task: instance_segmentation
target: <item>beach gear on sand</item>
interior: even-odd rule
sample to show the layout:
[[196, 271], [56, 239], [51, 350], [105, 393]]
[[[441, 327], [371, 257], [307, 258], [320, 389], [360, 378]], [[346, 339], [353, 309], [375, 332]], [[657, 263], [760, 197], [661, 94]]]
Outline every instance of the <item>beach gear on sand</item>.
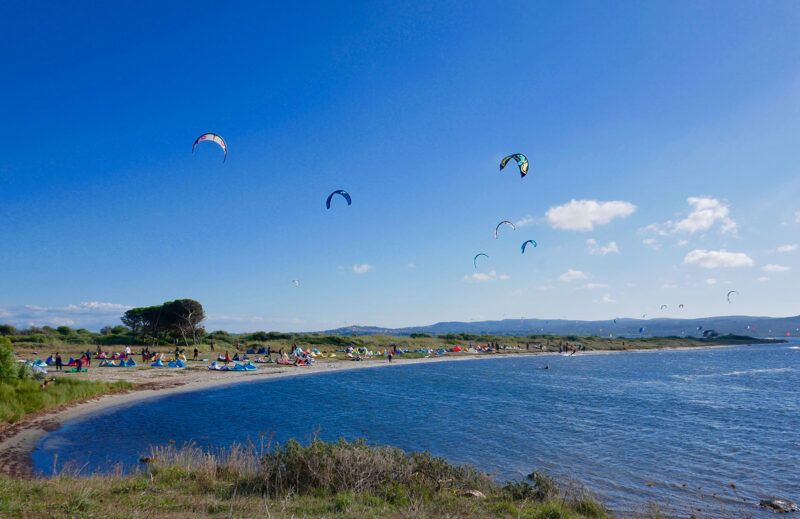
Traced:
[[137, 365], [133, 359], [134, 358], [128, 358], [128, 359], [125, 364], [126, 367], [136, 367]]
[[164, 367], [165, 365], [160, 358], [157, 361], [151, 364], [151, 367]]

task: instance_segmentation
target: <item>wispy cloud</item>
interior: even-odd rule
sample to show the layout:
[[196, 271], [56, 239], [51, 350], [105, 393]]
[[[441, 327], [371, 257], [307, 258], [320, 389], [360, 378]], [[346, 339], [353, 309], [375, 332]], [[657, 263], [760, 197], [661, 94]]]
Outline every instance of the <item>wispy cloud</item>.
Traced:
[[777, 264], [767, 264], [762, 267], [762, 270], [766, 272], [785, 272], [791, 270], [791, 267]]
[[786, 253], [795, 251], [799, 248], [797, 244], [788, 244], [784, 245], [781, 245], [775, 250], [779, 253]]
[[353, 268], [353, 272], [359, 274], [363, 274], [374, 268], [374, 266], [367, 264], [363, 264], [359, 265], [353, 265], [352, 270]]
[[588, 273], [578, 270], [573, 269], [569, 269], [569, 270], [560, 275], [557, 279], [563, 282], [569, 282], [580, 279], [585, 279], [589, 277]]
[[643, 244], [649, 247], [654, 250], [659, 250], [661, 246], [659, 242], [654, 238], [647, 238], [643, 240]]
[[469, 282], [479, 282], [498, 281], [498, 280], [502, 281], [510, 279], [510, 276], [503, 274], [498, 275], [496, 270], [491, 270], [488, 274], [484, 273], [474, 273], [470, 275], [464, 275], [463, 280]]
[[669, 283], [665, 283], [660, 287], [663, 289], [674, 289], [678, 288], [677, 285]]
[[620, 254], [617, 244], [613, 240], [604, 246], [599, 244], [595, 239], [591, 238], [586, 240], [587, 249], [590, 254], [595, 255], [599, 255], [604, 256], [611, 253]]
[[608, 288], [608, 284], [596, 283], [588, 283], [584, 285], [583, 284], [583, 288], [590, 289], [604, 288]]
[[546, 212], [545, 217], [547, 221], [553, 228], [580, 231], [592, 231], [596, 225], [604, 225], [616, 218], [624, 218], [632, 214], [637, 209], [634, 204], [624, 201], [606, 201], [602, 202], [595, 200], [577, 200], [573, 199], [568, 203], [551, 208]]
[[539, 222], [541, 220], [530, 215], [527, 216], [517, 221], [515, 224], [518, 227], [523, 227], [538, 224]]
[[83, 302], [78, 304], [71, 304], [60, 307], [48, 307], [33, 305], [0, 305], [0, 321], [9, 324], [19, 327], [40, 326], [65, 326], [95, 328], [109, 324], [120, 324], [119, 319], [125, 311], [132, 307], [116, 303], [100, 302]]
[[416, 267], [417, 266], [413, 263], [409, 263], [408, 262], [407, 267], [412, 269]]
[[697, 249], [688, 253], [684, 259], [684, 263], [691, 264], [697, 264], [704, 268], [731, 267], [749, 267], [754, 265], [754, 261], [745, 253], [741, 253], [729, 252], [725, 250], [711, 251]]
[[714, 285], [717, 283], [717, 279], [713, 278], [709, 278], [705, 280], [706, 284], [710, 285]]
[[[606, 303], [616, 303], [617, 301], [611, 297], [610, 293], [605, 293], [599, 301], [599, 302]], [[596, 299], [594, 302], [598, 302]]]
[[797, 211], [795, 214], [795, 221], [798, 223], [800, 223], [800, 211]]
[[769, 280], [769, 278], [765, 276], [762, 276], [758, 278], [758, 281], [764, 282]]
[[691, 208], [691, 212], [683, 219], [676, 222], [670, 221], [658, 224], [651, 224], [642, 229], [643, 232], [653, 232], [659, 235], [664, 236], [675, 233], [686, 233], [693, 234], [711, 229], [715, 225], [720, 223], [721, 233], [730, 233], [736, 235], [737, 231], [737, 224], [730, 216], [730, 208], [727, 202], [711, 197], [688, 197], [687, 202]]

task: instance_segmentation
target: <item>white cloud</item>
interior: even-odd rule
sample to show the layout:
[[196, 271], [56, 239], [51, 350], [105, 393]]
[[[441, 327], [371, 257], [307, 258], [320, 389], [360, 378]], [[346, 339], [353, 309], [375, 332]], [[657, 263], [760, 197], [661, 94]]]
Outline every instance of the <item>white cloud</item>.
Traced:
[[795, 214], [795, 221], [798, 223], [800, 223], [800, 211], [797, 211]]
[[666, 283], [661, 286], [662, 289], [673, 289], [678, 288], [677, 285], [668, 283]]
[[660, 248], [660, 243], [654, 238], [648, 238], [643, 240], [643, 244], [653, 249], [654, 250], [659, 250]]
[[538, 291], [545, 291], [553, 289], [557, 288], [556, 287], [552, 285], [540, 285], [533, 288]]
[[791, 267], [777, 264], [768, 264], [764, 266], [763, 265], [762, 270], [766, 272], [783, 272], [791, 270]]
[[362, 274], [365, 273], [374, 268], [374, 266], [367, 264], [362, 264], [360, 265], [353, 265], [353, 272], [358, 274]]
[[589, 254], [596, 255], [600, 255], [604, 256], [610, 253], [614, 253], [619, 254], [620, 252], [615, 241], [610, 241], [606, 246], [599, 245], [595, 239], [590, 238], [586, 240], [587, 247]]
[[557, 280], [564, 282], [568, 282], [579, 279], [585, 279], [589, 277], [588, 273], [583, 272], [578, 270], [570, 269], [559, 276]]
[[796, 244], [789, 244], [785, 245], [780, 246], [776, 249], [778, 253], [784, 253], [796, 251], [798, 249], [798, 245]]
[[121, 324], [119, 320], [122, 315], [130, 306], [115, 303], [99, 302], [84, 302], [77, 304], [71, 304], [60, 307], [46, 307], [34, 305], [0, 305], [0, 317], [4, 322], [18, 327], [39, 326], [74, 326], [98, 329], [103, 326], [109, 324], [115, 325]]
[[496, 281], [500, 280], [502, 281], [510, 279], [510, 276], [504, 274], [498, 275], [496, 270], [491, 270], [488, 274], [484, 273], [474, 273], [471, 275], [464, 275], [463, 280], [469, 282], [479, 282]]
[[583, 284], [583, 288], [591, 289], [602, 288], [608, 288], [608, 284], [594, 283], [588, 283], [584, 285]]
[[578, 200], [572, 199], [569, 203], [549, 209], [545, 215], [547, 221], [553, 228], [580, 231], [592, 231], [596, 225], [608, 224], [613, 219], [627, 217], [636, 210], [636, 206], [630, 202], [618, 201], [599, 202], [595, 200]]
[[536, 224], [540, 221], [536, 218], [529, 215], [514, 223], [518, 227], [523, 227]]
[[713, 285], [717, 283], [717, 280], [714, 278], [709, 278], [705, 280], [706, 284], [711, 285]]
[[615, 303], [616, 301], [617, 300], [612, 299], [609, 293], [607, 293], [603, 295], [602, 300], [603, 303]]
[[687, 217], [676, 222], [670, 221], [659, 224], [650, 224], [641, 230], [645, 232], [654, 232], [663, 237], [673, 233], [688, 233], [692, 234], [711, 229], [715, 224], [719, 223], [721, 227], [721, 232], [736, 235], [737, 231], [737, 224], [730, 216], [730, 208], [727, 202], [710, 197], [690, 197], [686, 200], [692, 210]]
[[417, 266], [413, 263], [409, 263], [408, 262], [407, 267], [412, 269], [416, 267]]
[[762, 282], [770, 280], [768, 279], [770, 278], [763, 276], [762, 276], [758, 278], [758, 281], [762, 281]]
[[689, 244], [688, 240], [679, 240], [676, 245], [679, 246], [685, 246]]
[[683, 262], [690, 264], [697, 264], [704, 268], [731, 267], [748, 267], [754, 265], [754, 261], [745, 253], [741, 253], [729, 252], [725, 250], [711, 251], [696, 249], [687, 254]]

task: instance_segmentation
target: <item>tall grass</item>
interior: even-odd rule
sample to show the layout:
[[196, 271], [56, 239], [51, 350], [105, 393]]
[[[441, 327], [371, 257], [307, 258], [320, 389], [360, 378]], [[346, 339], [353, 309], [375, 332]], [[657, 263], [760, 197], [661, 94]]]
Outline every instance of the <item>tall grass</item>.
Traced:
[[26, 415], [47, 408], [108, 392], [132, 387], [132, 383], [121, 381], [112, 383], [61, 378], [41, 389], [41, 381], [34, 379], [18, 379], [0, 383], [0, 422], [16, 422]]

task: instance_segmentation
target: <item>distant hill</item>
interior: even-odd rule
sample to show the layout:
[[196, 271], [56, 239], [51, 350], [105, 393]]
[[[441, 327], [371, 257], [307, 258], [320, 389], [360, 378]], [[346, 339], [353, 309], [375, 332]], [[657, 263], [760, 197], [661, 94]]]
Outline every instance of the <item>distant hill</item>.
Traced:
[[606, 336], [612, 333], [614, 337], [625, 336], [629, 337], [648, 336], [700, 336], [703, 330], [713, 330], [721, 334], [735, 334], [759, 337], [786, 337], [787, 332], [794, 337], [800, 336], [800, 316], [780, 318], [741, 316], [720, 316], [695, 319], [670, 319], [666, 318], [640, 319], [621, 318], [616, 320], [583, 321], [556, 319], [549, 320], [539, 319], [509, 319], [494, 321], [464, 322], [442, 322], [431, 325], [392, 329], [369, 326], [353, 326], [329, 330], [321, 333], [341, 335], [374, 335], [378, 334], [397, 335], [408, 335], [412, 333], [426, 333], [432, 335], [455, 333], [507, 335], [551, 334], [555, 335]]

